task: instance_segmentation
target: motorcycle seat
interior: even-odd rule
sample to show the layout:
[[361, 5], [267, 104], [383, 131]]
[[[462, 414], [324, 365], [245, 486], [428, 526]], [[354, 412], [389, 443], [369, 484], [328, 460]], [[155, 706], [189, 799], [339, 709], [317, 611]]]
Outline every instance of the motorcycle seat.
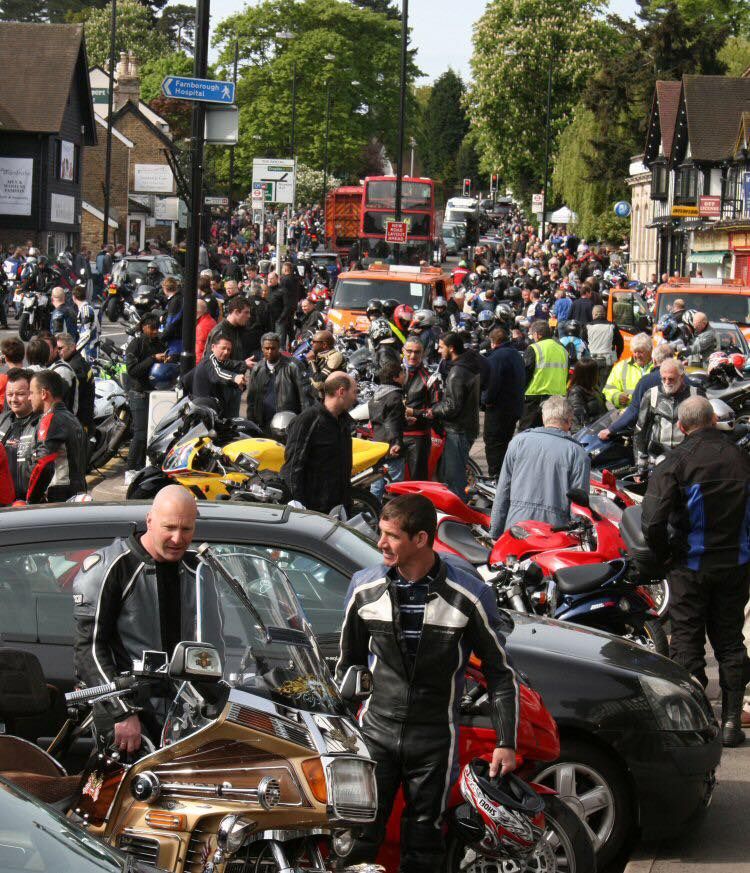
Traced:
[[605, 563], [593, 564], [562, 568], [553, 575], [561, 594], [581, 594], [595, 589], [612, 577], [613, 573], [611, 566]]
[[439, 525], [437, 535], [440, 541], [463, 556], [470, 563], [476, 566], [487, 563], [490, 555], [490, 550], [482, 546], [475, 538], [469, 526], [456, 521], [446, 520]]

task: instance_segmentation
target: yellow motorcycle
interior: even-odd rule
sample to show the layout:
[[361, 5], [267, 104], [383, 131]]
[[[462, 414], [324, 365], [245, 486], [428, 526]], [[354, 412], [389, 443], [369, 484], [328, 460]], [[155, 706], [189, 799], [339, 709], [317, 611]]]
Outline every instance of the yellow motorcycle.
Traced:
[[[127, 499], [151, 499], [162, 488], [171, 483], [178, 483], [192, 491], [198, 500], [224, 500], [277, 503], [286, 503], [290, 496], [280, 473], [284, 460], [284, 445], [274, 440], [262, 437], [251, 437], [234, 440], [220, 447], [215, 444], [216, 433], [206, 428], [205, 422], [199, 422], [173, 444], [159, 466], [146, 467], [134, 480], [127, 492]], [[379, 516], [379, 503], [369, 490], [370, 483], [387, 474], [383, 462], [389, 450], [389, 444], [352, 438], [353, 457], [351, 502], [352, 515], [361, 513], [374, 520]]]

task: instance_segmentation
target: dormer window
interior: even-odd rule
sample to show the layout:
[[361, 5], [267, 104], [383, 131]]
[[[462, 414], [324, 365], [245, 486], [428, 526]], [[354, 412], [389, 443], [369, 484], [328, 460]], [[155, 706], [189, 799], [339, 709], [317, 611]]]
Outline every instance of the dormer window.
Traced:
[[666, 162], [662, 160], [651, 163], [651, 193], [650, 195], [652, 200], [666, 200], [668, 196], [668, 176]]
[[675, 172], [675, 179], [674, 202], [677, 204], [684, 204], [695, 205], [697, 202], [698, 190], [698, 171], [696, 167], [691, 164], [688, 164], [679, 166]]

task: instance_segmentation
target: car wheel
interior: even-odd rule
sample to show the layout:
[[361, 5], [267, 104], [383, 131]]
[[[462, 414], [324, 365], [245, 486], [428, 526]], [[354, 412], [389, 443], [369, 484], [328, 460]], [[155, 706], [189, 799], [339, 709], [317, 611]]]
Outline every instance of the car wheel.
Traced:
[[618, 765], [609, 758], [606, 753], [596, 747], [581, 741], [562, 738], [560, 758], [552, 764], [544, 767], [533, 777], [533, 781], [554, 789], [561, 800], [581, 818], [591, 837], [596, 853], [598, 869], [604, 869], [621, 851], [633, 827], [632, 795], [625, 777]]
[[449, 839], [447, 850], [447, 873], [558, 873], [591, 873], [596, 869], [595, 850], [588, 830], [579, 817], [557, 797], [545, 794], [545, 828], [541, 841], [531, 856], [523, 860], [509, 859], [495, 859], [479, 854], [454, 839]]

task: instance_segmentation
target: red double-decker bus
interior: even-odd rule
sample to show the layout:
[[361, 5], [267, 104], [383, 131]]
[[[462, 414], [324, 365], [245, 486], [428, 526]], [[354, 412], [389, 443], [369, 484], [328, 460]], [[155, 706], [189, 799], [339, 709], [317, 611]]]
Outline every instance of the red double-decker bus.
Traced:
[[[401, 263], [417, 264], [421, 261], [434, 261], [438, 232], [436, 224], [435, 187], [433, 180], [419, 177], [404, 177], [402, 184], [402, 219], [407, 225], [407, 243], [401, 245]], [[386, 222], [395, 220], [396, 176], [391, 176], [365, 177], [363, 188], [359, 235], [362, 248], [362, 256], [377, 259], [386, 259], [393, 254], [393, 246], [385, 241]]]

